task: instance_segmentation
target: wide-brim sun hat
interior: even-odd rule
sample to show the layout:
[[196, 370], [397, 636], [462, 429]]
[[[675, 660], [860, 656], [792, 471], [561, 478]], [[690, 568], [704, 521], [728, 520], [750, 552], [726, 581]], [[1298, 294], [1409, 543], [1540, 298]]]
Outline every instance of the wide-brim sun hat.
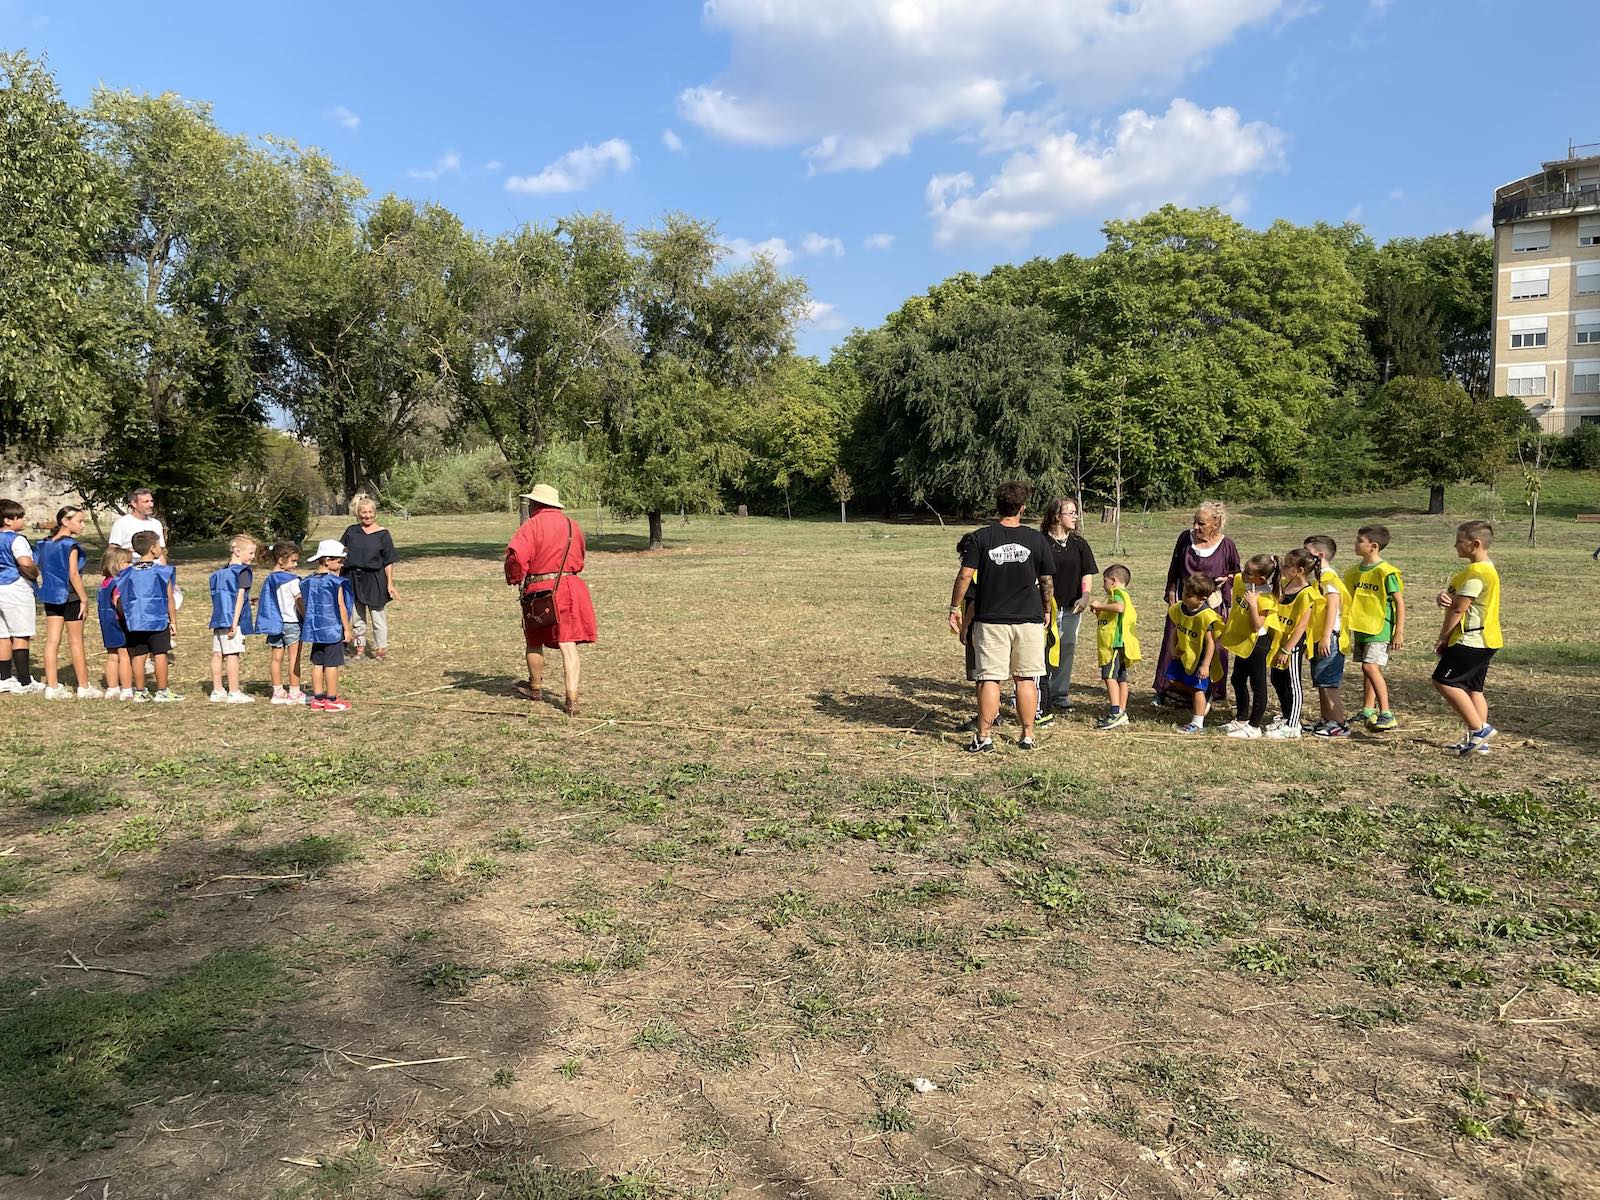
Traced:
[[550, 485], [541, 483], [535, 485], [530, 492], [522, 494], [521, 498], [545, 506], [560, 509], [564, 508], [558, 490]]
[[315, 562], [327, 558], [337, 558], [342, 559], [347, 557], [347, 550], [343, 543], [334, 539], [321, 539], [317, 547], [316, 552], [307, 559], [308, 562]]

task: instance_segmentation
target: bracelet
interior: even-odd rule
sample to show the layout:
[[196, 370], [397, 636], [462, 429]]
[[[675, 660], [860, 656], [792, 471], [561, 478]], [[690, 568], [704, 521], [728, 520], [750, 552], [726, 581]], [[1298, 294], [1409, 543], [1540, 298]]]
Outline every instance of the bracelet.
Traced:
[[962, 613], [962, 608], [958, 606], [951, 606], [949, 610], [949, 614], [956, 615]]

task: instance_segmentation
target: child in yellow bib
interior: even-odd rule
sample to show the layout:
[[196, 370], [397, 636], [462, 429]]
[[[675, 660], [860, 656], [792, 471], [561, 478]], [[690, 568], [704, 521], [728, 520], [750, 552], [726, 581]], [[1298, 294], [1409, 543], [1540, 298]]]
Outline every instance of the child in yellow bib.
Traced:
[[1097, 723], [1097, 729], [1104, 730], [1128, 725], [1127, 703], [1129, 687], [1127, 673], [1128, 665], [1141, 660], [1141, 651], [1136, 630], [1137, 612], [1128, 589], [1132, 574], [1124, 564], [1113, 564], [1101, 576], [1107, 600], [1090, 602], [1088, 607], [1097, 619], [1096, 639], [1102, 678], [1106, 685], [1109, 707], [1108, 715]]
[[1363, 676], [1363, 708], [1360, 715], [1372, 729], [1383, 731], [1397, 728], [1398, 722], [1392, 710], [1384, 671], [1391, 653], [1403, 650], [1406, 611], [1401, 573], [1382, 557], [1391, 537], [1386, 525], [1368, 524], [1358, 529], [1354, 548], [1360, 561], [1344, 573], [1343, 581], [1350, 596], [1348, 626], [1352, 633], [1353, 661], [1361, 665]]
[[1248, 560], [1233, 581], [1232, 594], [1234, 602], [1220, 639], [1224, 648], [1234, 655], [1231, 676], [1235, 700], [1235, 719], [1224, 727], [1227, 736], [1237, 738], [1258, 738], [1264, 735], [1268, 690], [1269, 658], [1273, 641], [1278, 561], [1274, 554], [1258, 554]]
[[1183, 581], [1181, 600], [1167, 609], [1173, 632], [1173, 654], [1166, 671], [1167, 690], [1190, 696], [1191, 719], [1177, 728], [1184, 733], [1199, 733], [1203, 731], [1213, 678], [1213, 668], [1220, 665], [1217, 655], [1217, 636], [1223, 625], [1221, 617], [1209, 604], [1209, 599], [1216, 587], [1215, 581], [1203, 575], [1193, 574]]
[[1292, 550], [1280, 560], [1277, 603], [1273, 621], [1274, 631], [1271, 652], [1271, 680], [1280, 704], [1281, 720], [1266, 731], [1267, 737], [1296, 739], [1302, 736], [1301, 724], [1303, 697], [1302, 671], [1308, 634], [1318, 591], [1311, 581], [1318, 569], [1317, 556], [1302, 547]]
[[1441, 657], [1432, 677], [1434, 685], [1466, 727], [1466, 737], [1447, 749], [1462, 756], [1489, 753], [1489, 740], [1498, 732], [1489, 721], [1484, 688], [1490, 661], [1504, 642], [1500, 621], [1500, 578], [1488, 554], [1493, 537], [1493, 526], [1487, 521], [1469, 521], [1459, 525], [1454, 542], [1457, 555], [1469, 561], [1451, 577], [1449, 587], [1437, 596], [1437, 605], [1446, 612], [1434, 652]]
[[1318, 562], [1312, 576], [1316, 596], [1310, 629], [1312, 685], [1318, 690], [1320, 720], [1310, 730], [1318, 737], [1341, 738], [1349, 736], [1341, 688], [1347, 655], [1351, 652], [1351, 637], [1347, 619], [1351, 597], [1341, 577], [1332, 565], [1337, 549], [1336, 541], [1329, 535], [1311, 535], [1304, 540], [1303, 547], [1318, 557]]

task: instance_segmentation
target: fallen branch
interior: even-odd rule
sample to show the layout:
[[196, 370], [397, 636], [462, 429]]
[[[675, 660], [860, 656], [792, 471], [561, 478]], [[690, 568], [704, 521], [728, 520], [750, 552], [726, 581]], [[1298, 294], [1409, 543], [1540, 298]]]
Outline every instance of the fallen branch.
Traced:
[[398, 1062], [385, 1062], [364, 1068], [370, 1072], [380, 1071], [399, 1068], [451, 1062], [465, 1059], [470, 1056], [462, 1055]]
[[52, 969], [80, 969], [86, 972], [99, 972], [120, 974], [144, 978], [150, 978], [149, 973], [120, 967], [86, 964], [72, 950], [67, 951], [74, 962], [54, 965]]

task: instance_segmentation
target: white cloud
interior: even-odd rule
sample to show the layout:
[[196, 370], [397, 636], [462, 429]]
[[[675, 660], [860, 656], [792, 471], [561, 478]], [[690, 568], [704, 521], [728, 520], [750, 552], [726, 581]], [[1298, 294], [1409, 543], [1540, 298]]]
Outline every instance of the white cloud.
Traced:
[[1485, 212], [1472, 222], [1469, 228], [1471, 232], [1483, 234], [1493, 234], [1493, 222], [1491, 213]]
[[496, 173], [502, 170], [504, 165], [502, 161], [497, 159], [493, 159], [484, 163], [483, 170], [492, 173]]
[[1034, 149], [1012, 155], [979, 192], [971, 173], [934, 175], [924, 192], [939, 244], [972, 241], [1024, 242], [1035, 231], [1067, 218], [1140, 211], [1165, 202], [1186, 203], [1226, 196], [1232, 208], [1245, 201], [1234, 185], [1239, 177], [1280, 167], [1284, 134], [1261, 122], [1244, 123], [1232, 108], [1203, 109], [1179, 98], [1159, 117], [1136, 109], [1123, 113], [1103, 139], [1081, 139], [1073, 132], [1044, 137]]
[[728, 240], [722, 243], [727, 252], [727, 264], [736, 268], [749, 265], [756, 257], [767, 257], [775, 267], [783, 267], [795, 258], [794, 252], [783, 238], [773, 237], [756, 243], [741, 237]]
[[1361, 203], [1357, 203], [1344, 215], [1344, 223], [1360, 223], [1364, 212], [1364, 207]]
[[830, 253], [835, 258], [843, 256], [845, 252], [842, 240], [834, 236], [827, 236], [814, 232], [805, 234], [801, 242], [801, 251], [808, 256], [817, 256]]
[[803, 323], [818, 331], [834, 331], [844, 328], [845, 323], [834, 304], [827, 302], [813, 299], [806, 302], [801, 317]]
[[661, 141], [665, 148], [674, 153], [681, 152], [686, 148], [680, 136], [672, 128], [666, 128], [661, 135]]
[[892, 247], [895, 241], [895, 235], [887, 233], [876, 233], [869, 236], [864, 240], [863, 244], [866, 249], [876, 251], [887, 251]]
[[869, 169], [908, 151], [917, 137], [939, 129], [976, 137], [997, 152], [1041, 141], [1064, 109], [1097, 107], [1174, 82], [1243, 29], [1301, 10], [1290, 0], [943, 0], [810, 0], [802, 4], [769, 0], [707, 0], [705, 24], [731, 38], [730, 64], [718, 78], [680, 92], [679, 109], [684, 117], [720, 140], [749, 146], [801, 146], [814, 170]]
[[613, 138], [596, 145], [588, 144], [568, 152], [548, 165], [535, 176], [510, 176], [505, 183], [506, 190], [531, 194], [567, 193], [584, 190], [595, 183], [609, 170], [625, 172], [632, 168], [634, 160], [629, 142], [618, 138]]
[[461, 164], [461, 157], [458, 152], [451, 150], [439, 157], [431, 168], [412, 168], [407, 170], [407, 175], [415, 180], [436, 181], [445, 175], [459, 172]]
[[343, 104], [324, 110], [324, 117], [336, 123], [347, 130], [353, 130], [358, 129], [362, 122], [361, 118], [350, 109]]
[[1406, 195], [1404, 188], [1396, 187], [1389, 192], [1388, 199], [1391, 201], [1399, 201], [1404, 199]]

